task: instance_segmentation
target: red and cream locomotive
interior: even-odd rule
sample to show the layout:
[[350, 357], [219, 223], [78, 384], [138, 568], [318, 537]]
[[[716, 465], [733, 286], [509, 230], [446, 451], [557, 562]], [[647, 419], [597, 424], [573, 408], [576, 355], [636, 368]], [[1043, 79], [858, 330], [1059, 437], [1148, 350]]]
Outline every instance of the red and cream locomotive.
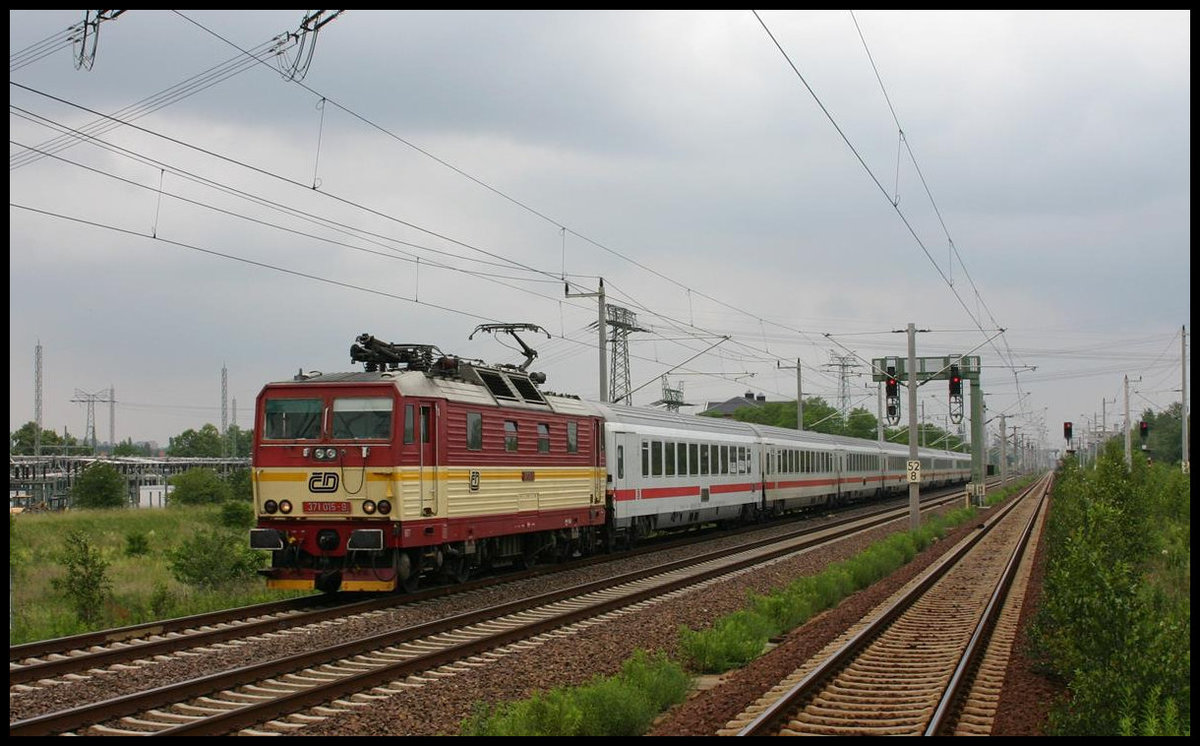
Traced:
[[[364, 333], [351, 348], [352, 361], [364, 363], [366, 371], [305, 375], [266, 385], [257, 398], [252, 478], [258, 523], [249, 536], [252, 548], [272, 551], [271, 567], [263, 571], [271, 588], [361, 591], [414, 590], [424, 577], [465, 580], [475, 569], [564, 558], [616, 547], [646, 534], [716, 521], [737, 522], [815, 505], [824, 506], [902, 489], [907, 447], [635, 407], [596, 404], [539, 390], [545, 376], [524, 370], [536, 354], [527, 348], [525, 366], [493, 366], [445, 355], [430, 345], [390, 345]], [[971, 458], [966, 454], [921, 449], [923, 482], [931, 487], [968, 481]]]

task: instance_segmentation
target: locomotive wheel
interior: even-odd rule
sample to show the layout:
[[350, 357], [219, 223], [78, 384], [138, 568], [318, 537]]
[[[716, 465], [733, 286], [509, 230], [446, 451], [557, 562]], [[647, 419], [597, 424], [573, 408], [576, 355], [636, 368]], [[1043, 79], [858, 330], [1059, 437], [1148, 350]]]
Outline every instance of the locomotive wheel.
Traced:
[[465, 556], [460, 556], [447, 559], [444, 563], [442, 569], [442, 576], [457, 583], [464, 583], [469, 579], [471, 572], [469, 558]]
[[419, 586], [419, 574], [415, 573], [402, 581], [403, 590], [407, 593], [411, 594], [416, 592]]
[[[401, 585], [404, 591], [410, 594], [415, 593], [419, 586], [421, 572], [423, 564], [420, 555], [416, 553], [411, 553], [405, 556], [410, 559], [415, 558], [410, 564], [410, 571], [408, 577], [401, 580]], [[399, 561], [403, 562], [403, 558]]]

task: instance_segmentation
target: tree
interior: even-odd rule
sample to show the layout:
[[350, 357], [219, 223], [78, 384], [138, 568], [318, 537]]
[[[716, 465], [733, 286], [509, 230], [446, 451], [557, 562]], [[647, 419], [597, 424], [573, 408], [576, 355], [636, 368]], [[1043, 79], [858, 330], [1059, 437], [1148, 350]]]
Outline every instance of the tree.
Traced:
[[253, 490], [250, 473], [249, 469], [237, 469], [232, 471], [227, 475], [226, 480], [230, 487], [231, 493], [231, 497], [235, 500], [249, 502], [253, 500]]
[[[1175, 402], [1159, 414], [1147, 408], [1142, 415], [1142, 420], [1148, 424], [1149, 432], [1145, 443], [1147, 455], [1158, 463], [1179, 464], [1182, 452], [1181, 433], [1182, 423], [1181, 416], [1182, 406], [1181, 402]], [[1133, 446], [1136, 451], [1141, 446], [1137, 423], [1134, 425]]]
[[249, 457], [253, 443], [253, 435], [252, 430], [241, 428], [235, 425], [230, 425], [226, 433], [227, 451], [227, 455], [231, 457], [244, 458]]
[[112, 450], [111, 455], [116, 457], [131, 456], [151, 456], [151, 452], [149, 446], [143, 443], [134, 444], [131, 438], [127, 438], [126, 440], [116, 445]]
[[805, 430], [831, 434], [840, 434], [845, 430], [839, 411], [819, 397], [812, 397], [805, 400], [803, 415], [805, 424]]
[[76, 481], [71, 493], [74, 506], [81, 508], [121, 508], [126, 506], [128, 499], [128, 492], [125, 477], [112, 465], [102, 462], [96, 462], [86, 468]]
[[188, 429], [178, 436], [170, 438], [166, 455], [174, 457], [197, 457], [220, 458], [223, 454], [223, 443], [221, 433], [215, 425], [210, 423], [204, 425], [200, 430]]
[[184, 505], [201, 504], [218, 504], [229, 500], [232, 494], [229, 484], [212, 469], [194, 468], [169, 478], [170, 483], [174, 488], [169, 498], [171, 503]]
[[[35, 436], [37, 428], [35, 421], [29, 421], [16, 430], [10, 433], [10, 455], [33, 455], [35, 451]], [[52, 430], [43, 429], [41, 439], [42, 448], [48, 451], [52, 450], [61, 451], [64, 446], [72, 446], [72, 452], [77, 454], [84, 453], [90, 453], [90, 448], [79, 445], [76, 438], [72, 436], [64, 437]]]
[[847, 420], [845, 434], [852, 437], [872, 440], [876, 439], [878, 421], [876, 417], [864, 408], [856, 408], [851, 410]]

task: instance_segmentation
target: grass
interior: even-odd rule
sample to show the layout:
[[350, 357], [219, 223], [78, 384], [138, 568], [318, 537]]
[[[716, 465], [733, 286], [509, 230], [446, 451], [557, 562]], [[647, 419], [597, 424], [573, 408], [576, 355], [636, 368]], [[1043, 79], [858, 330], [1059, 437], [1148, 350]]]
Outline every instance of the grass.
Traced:
[[460, 734], [468, 736], [635, 736], [645, 733], [658, 713], [685, 699], [691, 679], [681, 667], [660, 653], [652, 655], [639, 649], [614, 677], [596, 676], [589, 683], [575, 687], [561, 687], [535, 694], [528, 699], [493, 705], [476, 703], [473, 714], [463, 721]]
[[[220, 505], [138, 509], [76, 510], [59, 513], [25, 513], [10, 517], [10, 645], [77, 634], [98, 629], [139, 623], [303, 595], [297, 592], [268, 591], [262, 579], [254, 578], [205, 591], [178, 582], [169, 568], [169, 553], [197, 534], [222, 525]], [[96, 551], [112, 588], [94, 622], [89, 624], [81, 621], [69, 594], [54, 586], [68, 580], [65, 559], [68, 539], [73, 533], [83, 537]], [[246, 545], [248, 525], [243, 529], [227, 527], [229, 546]]]

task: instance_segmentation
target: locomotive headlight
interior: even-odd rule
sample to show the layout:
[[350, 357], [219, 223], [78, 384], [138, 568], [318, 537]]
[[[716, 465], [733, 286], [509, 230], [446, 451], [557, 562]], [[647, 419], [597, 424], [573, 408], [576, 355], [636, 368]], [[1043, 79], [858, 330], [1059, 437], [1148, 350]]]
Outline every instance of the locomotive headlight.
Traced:
[[392, 508], [390, 501], [386, 500], [381, 500], [377, 503], [377, 507], [379, 514], [384, 515], [388, 515]]
[[376, 504], [370, 500], [366, 500], [362, 505], [363, 512], [369, 515], [376, 513]]
[[293, 507], [289, 500], [284, 500], [280, 502], [279, 507], [280, 512], [284, 514], [291, 514]]
[[277, 512], [279, 508], [278, 504], [273, 500], [268, 500], [263, 503], [263, 511], [269, 514], [273, 514]]

